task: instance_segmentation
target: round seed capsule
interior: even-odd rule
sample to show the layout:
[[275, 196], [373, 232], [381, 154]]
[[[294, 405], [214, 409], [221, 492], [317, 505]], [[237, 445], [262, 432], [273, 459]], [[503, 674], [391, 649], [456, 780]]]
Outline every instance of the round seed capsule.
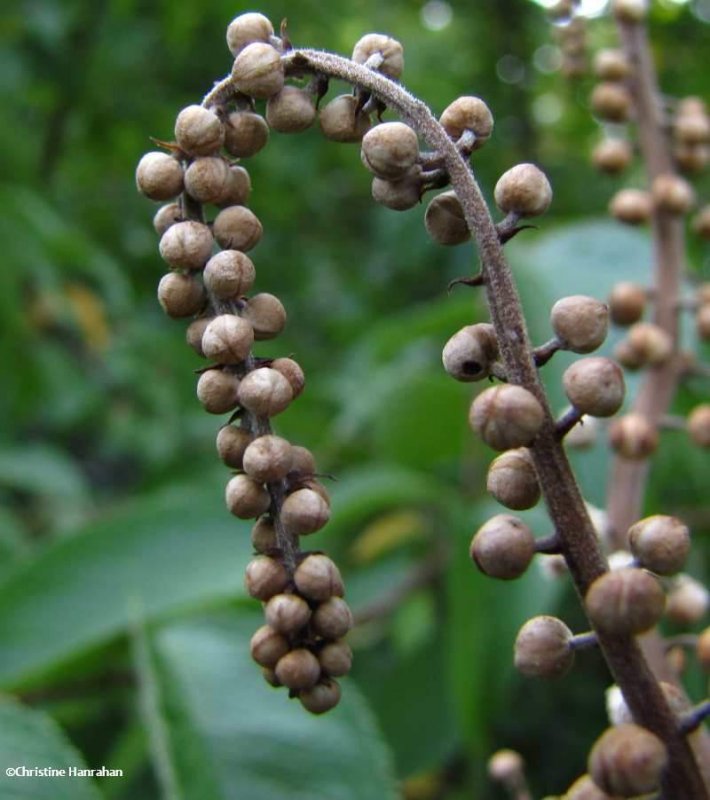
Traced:
[[209, 369], [201, 374], [197, 384], [197, 396], [207, 413], [221, 414], [236, 408], [239, 380], [236, 375], [220, 369]]
[[629, 282], [621, 282], [614, 285], [609, 298], [609, 309], [612, 322], [618, 325], [625, 326], [638, 322], [642, 317], [645, 310], [647, 299], [647, 292], [643, 286]]
[[615, 635], [634, 635], [639, 634], [653, 627], [661, 618], [665, 604], [665, 596], [659, 581], [649, 573], [634, 567], [627, 567], [604, 573], [592, 583], [585, 597], [585, 607], [590, 620], [597, 629]]
[[213, 245], [212, 233], [205, 224], [189, 220], [175, 223], [168, 228], [160, 239], [159, 249], [161, 257], [174, 269], [202, 269], [210, 258]]
[[340, 95], [332, 100], [320, 110], [319, 119], [320, 126], [324, 136], [331, 141], [342, 142], [359, 142], [371, 126], [369, 116], [361, 111], [358, 107], [358, 98], [352, 95]]
[[243, 465], [243, 455], [247, 447], [253, 439], [253, 435], [245, 429], [231, 425], [224, 425], [219, 431], [217, 435], [216, 442], [217, 451], [220, 459], [228, 466], [234, 469], [242, 469]]
[[333, 596], [342, 596], [344, 592], [344, 585], [339, 571], [333, 560], [322, 554], [311, 554], [300, 563], [294, 574], [294, 582], [299, 593], [309, 600], [322, 602]]
[[292, 447], [287, 440], [275, 435], [263, 435], [253, 440], [247, 447], [243, 456], [243, 469], [249, 476], [262, 483], [279, 481], [286, 477], [292, 467]]
[[606, 305], [594, 298], [580, 295], [576, 295], [559, 299], [552, 308], [550, 316], [551, 325], [558, 339], [562, 342], [564, 349], [570, 350], [577, 353], [588, 353], [594, 351], [603, 343], [608, 331], [608, 309]]
[[246, 207], [238, 205], [225, 208], [216, 217], [213, 224], [213, 234], [220, 246], [225, 249], [248, 251], [258, 244], [263, 234], [263, 228], [258, 218]]
[[268, 492], [263, 485], [255, 481], [247, 475], [235, 475], [227, 484], [225, 492], [225, 499], [229, 511], [240, 519], [250, 519], [255, 518], [268, 510], [271, 500]]
[[293, 397], [293, 391], [289, 382], [282, 374], [272, 368], [262, 367], [249, 372], [240, 383], [238, 399], [240, 404], [256, 416], [269, 417], [275, 416], [287, 408]]
[[690, 184], [682, 178], [673, 174], [660, 174], [654, 180], [651, 187], [652, 198], [656, 208], [667, 213], [679, 215], [689, 213], [695, 202], [695, 193]]
[[643, 519], [632, 525], [628, 532], [629, 543], [631, 551], [641, 566], [659, 575], [671, 575], [680, 571], [684, 565], [690, 550], [690, 535], [687, 526], [678, 518], [665, 515], [654, 515]]
[[322, 678], [317, 684], [310, 689], [299, 692], [299, 699], [305, 709], [314, 714], [321, 714], [330, 710], [338, 704], [341, 695], [341, 691], [339, 685], [336, 681], [329, 678]]
[[710, 448], [710, 404], [700, 404], [693, 409], [689, 415], [687, 421], [687, 431], [693, 443], [700, 447], [706, 448]]
[[313, 124], [316, 116], [316, 111], [312, 96], [309, 92], [294, 86], [285, 86], [280, 91], [269, 98], [266, 105], [266, 121], [272, 129], [282, 133], [297, 133], [305, 130]]
[[470, 556], [481, 572], [492, 577], [507, 580], [518, 578], [525, 572], [535, 554], [535, 540], [529, 528], [519, 519], [511, 515], [499, 514], [487, 521], [477, 532], [473, 538], [470, 548]]
[[537, 398], [524, 388], [516, 385], [508, 384], [487, 389], [476, 397], [469, 412], [469, 423], [474, 431], [490, 446], [497, 450], [505, 450], [528, 445], [532, 442], [542, 426], [544, 419], [544, 412]]
[[667, 751], [662, 741], [648, 730], [635, 724], [627, 723], [610, 728], [596, 741], [589, 755], [588, 766], [589, 772], [598, 787], [612, 796], [633, 797], [655, 791], [659, 787], [662, 773], [668, 761]]
[[293, 395], [294, 399], [302, 393], [305, 386], [305, 376], [301, 367], [295, 360], [286, 357], [282, 357], [271, 362], [271, 368], [282, 374], [288, 381], [293, 391]]
[[268, 141], [269, 131], [267, 123], [262, 116], [250, 111], [240, 110], [231, 113], [227, 119], [224, 144], [225, 149], [230, 155], [240, 158], [246, 158], [254, 155], [262, 149]]
[[335, 640], [344, 637], [353, 625], [353, 618], [349, 606], [342, 598], [334, 596], [320, 604], [313, 613], [311, 624], [314, 633], [326, 639]]
[[183, 188], [183, 171], [182, 167], [177, 159], [165, 153], [159, 152], [148, 152], [140, 159], [136, 171], [136, 184], [139, 191], [150, 199], [159, 201], [173, 198], [180, 194]]
[[266, 99], [278, 93], [284, 86], [284, 69], [280, 55], [276, 49], [266, 42], [254, 42], [245, 46], [235, 58], [232, 71], [232, 79], [237, 90], [251, 97], [259, 99]]
[[540, 488], [530, 452], [527, 448], [518, 448], [504, 453], [497, 457], [489, 467], [487, 478], [487, 489], [502, 505], [515, 510], [522, 510], [531, 508], [536, 505], [540, 498]]
[[290, 649], [288, 641], [284, 635], [276, 631], [268, 625], [264, 625], [255, 632], [251, 639], [250, 645], [251, 657], [260, 665], [266, 667], [273, 667]]
[[374, 69], [391, 78], [397, 79], [401, 76], [404, 64], [403, 51], [402, 45], [396, 40], [383, 34], [371, 33], [362, 37], [355, 45], [351, 59], [358, 64], [364, 64], [373, 56], [381, 56], [381, 63]]
[[640, 460], [648, 458], [657, 448], [659, 439], [658, 431], [644, 415], [635, 412], [631, 412], [613, 421], [609, 429], [609, 441], [611, 448], [624, 458], [631, 460]]
[[275, 338], [282, 332], [286, 324], [287, 316], [284, 306], [275, 295], [268, 293], [259, 293], [249, 299], [242, 313], [243, 318], [251, 324], [254, 332], [254, 336], [257, 341]]
[[157, 292], [159, 303], [168, 316], [175, 318], [181, 318], [191, 316], [199, 312], [205, 303], [205, 294], [203, 285], [192, 275], [187, 275], [175, 272], [164, 275], [159, 283]]
[[361, 154], [364, 165], [374, 174], [378, 177], [390, 180], [402, 179], [415, 164], [419, 155], [419, 146], [416, 132], [409, 126], [401, 122], [380, 123], [363, 136]]
[[514, 650], [515, 658], [515, 667], [524, 675], [532, 677], [553, 678], [560, 677], [567, 673], [574, 663], [574, 652], [571, 647], [572, 632], [561, 620], [550, 616], [539, 616], [531, 619], [521, 628], [516, 639]]
[[462, 96], [453, 101], [444, 111], [440, 118], [440, 122], [450, 137], [455, 140], [459, 139], [466, 130], [470, 131], [475, 135], [474, 150], [482, 147], [490, 137], [493, 129], [493, 117], [487, 105], [481, 98], [473, 96]]
[[330, 507], [327, 501], [317, 492], [310, 488], [298, 489], [287, 496], [283, 503], [281, 511], [281, 519], [285, 530], [294, 535], [306, 535], [317, 531], [324, 527], [330, 517]]
[[311, 617], [311, 611], [305, 600], [295, 594], [277, 594], [267, 602], [265, 609], [265, 617], [268, 624], [275, 630], [286, 635], [290, 635], [296, 633], [306, 625]]
[[247, 565], [245, 575], [245, 586], [250, 596], [263, 601], [268, 601], [271, 597], [284, 591], [289, 582], [289, 576], [283, 565], [275, 559], [264, 555], [259, 555]]
[[340, 640], [327, 643], [318, 653], [318, 658], [323, 672], [332, 677], [340, 677], [348, 674], [351, 670], [353, 657], [351, 647], [344, 641]]
[[211, 111], [198, 105], [190, 105], [179, 112], [175, 125], [175, 138], [180, 148], [191, 156], [206, 156], [211, 155], [220, 149], [224, 140], [224, 128], [218, 116]]
[[266, 553], [273, 550], [278, 547], [278, 542], [273, 521], [270, 517], [262, 516], [254, 525], [251, 532], [251, 541], [255, 551], [261, 553]]
[[280, 659], [275, 668], [276, 676], [281, 684], [293, 690], [304, 690], [315, 686], [320, 675], [320, 665], [315, 655], [305, 648], [299, 648], [289, 652]]
[[269, 19], [260, 13], [251, 12], [237, 15], [230, 23], [227, 29], [226, 36], [227, 44], [231, 52], [235, 57], [246, 45], [256, 42], [268, 42], [274, 34], [273, 26]]
[[618, 220], [627, 224], [638, 225], [648, 221], [652, 212], [652, 201], [649, 193], [635, 189], [622, 189], [613, 196], [609, 205], [609, 213]]
[[464, 213], [459, 200], [454, 191], [447, 191], [438, 195], [431, 200], [425, 212], [425, 225], [427, 232], [436, 243], [448, 246], [453, 246], [469, 241], [471, 234], [464, 217]]
[[606, 121], [615, 122], [623, 122], [627, 120], [631, 106], [631, 97], [625, 86], [614, 82], [605, 81], [595, 86], [590, 98], [590, 104], [595, 115]]
[[202, 157], [194, 160], [187, 169], [185, 173], [185, 189], [190, 196], [199, 202], [204, 203], [218, 204], [222, 202], [229, 192], [231, 182], [229, 165], [220, 157]]
[[202, 350], [206, 357], [222, 364], [238, 364], [245, 360], [249, 354], [254, 338], [253, 330], [248, 322], [240, 317], [233, 314], [224, 314], [216, 317], [208, 324], [203, 335], [202, 344]]
[[631, 146], [627, 141], [616, 138], [609, 138], [601, 141], [595, 148], [592, 154], [592, 163], [600, 170], [606, 173], [615, 175], [620, 173], [627, 168], [631, 161], [633, 155]]
[[177, 222], [184, 221], [180, 205], [176, 203], [170, 203], [159, 208], [153, 219], [153, 226], [157, 234], [161, 237], [169, 227]]
[[605, 357], [595, 356], [577, 360], [563, 373], [563, 382], [565, 393], [572, 404], [583, 413], [595, 417], [608, 417], [616, 413], [622, 405], [625, 394], [625, 385], [622, 370], [614, 361]]
[[254, 264], [248, 256], [237, 250], [222, 250], [211, 258], [207, 263], [204, 270], [203, 278], [206, 289], [218, 300], [230, 300], [240, 297], [249, 291], [255, 279], [255, 271]]
[[494, 198], [497, 206], [504, 212], [517, 214], [521, 216], [533, 216], [540, 215], [546, 212], [552, 200], [552, 190], [546, 175], [537, 167], [529, 162], [517, 165], [505, 172], [497, 182], [494, 192]]
[[442, 359], [445, 370], [451, 376], [457, 380], [467, 382], [480, 380], [489, 376], [491, 367], [498, 356], [498, 345], [493, 326], [488, 323], [480, 323], [464, 327], [448, 340], [443, 350]]

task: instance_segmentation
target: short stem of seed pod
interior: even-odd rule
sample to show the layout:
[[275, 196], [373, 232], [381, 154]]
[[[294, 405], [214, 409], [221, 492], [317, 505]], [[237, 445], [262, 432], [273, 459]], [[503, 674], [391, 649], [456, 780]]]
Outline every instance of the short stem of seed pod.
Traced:
[[537, 539], [535, 545], [535, 550], [537, 553], [551, 555], [558, 555], [561, 551], [561, 544], [560, 539], [556, 532], [543, 538], [542, 537]]
[[684, 368], [681, 374], [681, 378], [686, 380], [696, 378], [701, 378], [706, 379], [710, 378], [710, 364], [698, 363], [688, 365]]
[[422, 172], [420, 178], [422, 186], [422, 194], [427, 191], [443, 188], [449, 185], [449, 176], [445, 169], [441, 168], [424, 171]]
[[570, 648], [575, 651], [583, 650], [598, 646], [598, 639], [596, 633], [592, 631], [573, 636], [569, 643]]
[[558, 438], [563, 439], [580, 421], [584, 413], [572, 405], [556, 422], [556, 431]]
[[680, 298], [676, 303], [676, 309], [680, 311], [686, 311], [695, 312], [701, 305], [697, 299], [693, 298]]
[[680, 729], [683, 734], [686, 735], [698, 729], [705, 719], [710, 718], [710, 698], [699, 704], [689, 712], [683, 716], [680, 722]]
[[[443, 156], [438, 151], [427, 151], [420, 153], [418, 161], [423, 170], [429, 170], [441, 168], [444, 162]], [[456, 142], [456, 146], [463, 158], [467, 158], [472, 154], [476, 141], [476, 136], [471, 130], [465, 130], [461, 136]]]
[[544, 366], [562, 347], [561, 342], [555, 337], [534, 349], [533, 354], [536, 367]]
[[682, 647], [691, 649], [696, 647], [698, 639], [698, 636], [693, 634], [682, 634], [665, 638], [663, 642], [665, 649], [669, 650], [676, 647]]
[[473, 287], [483, 286], [485, 282], [484, 272], [480, 271], [476, 275], [469, 277], [465, 277], [457, 278], [449, 282], [447, 289], [448, 292], [451, 292], [453, 288], [458, 285], [463, 285]]
[[684, 430], [686, 427], [686, 420], [684, 417], [677, 415], [665, 414], [659, 418], [659, 422], [658, 424], [660, 428], [668, 430]]

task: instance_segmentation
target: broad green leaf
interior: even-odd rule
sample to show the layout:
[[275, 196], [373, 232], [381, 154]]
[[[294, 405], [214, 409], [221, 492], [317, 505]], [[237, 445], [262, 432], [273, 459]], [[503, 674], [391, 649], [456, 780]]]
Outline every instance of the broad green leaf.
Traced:
[[125, 632], [130, 619], [130, 605], [139, 604], [148, 619], [185, 609], [243, 595], [242, 572], [249, 553], [247, 523], [239, 523], [226, 512], [221, 495], [219, 476], [210, 474], [208, 482], [180, 487], [132, 503], [106, 519], [95, 522], [71, 538], [54, 545], [33, 562], [17, 569], [0, 586], [0, 682], [7, 687], [15, 687]]
[[[68, 774], [71, 767], [84, 771], [87, 767], [81, 754], [77, 751], [57, 724], [44, 712], [27, 708], [9, 697], [0, 697], [0, 796], [5, 800], [100, 800], [102, 795], [92, 777]], [[23, 766], [64, 770], [68, 773], [63, 776], [8, 776], [6, 770]], [[103, 781], [121, 781], [122, 777], [105, 777]], [[107, 769], [119, 769], [120, 765], [106, 764]]]
[[[394, 800], [397, 796], [391, 758], [366, 703], [351, 681], [343, 680], [343, 697], [339, 706], [327, 715], [315, 718], [303, 710], [297, 700], [290, 700], [285, 692], [267, 686], [249, 656], [249, 639], [262, 620], [253, 613], [231, 613], [167, 625], [153, 635], [154, 658], [148, 680], [154, 680], [159, 705], [148, 710], [150, 714], [159, 713], [166, 727], [169, 763], [177, 778], [178, 797], [182, 800], [269, 800], [286, 797], [296, 800]], [[162, 724], [154, 718], [148, 725]]]

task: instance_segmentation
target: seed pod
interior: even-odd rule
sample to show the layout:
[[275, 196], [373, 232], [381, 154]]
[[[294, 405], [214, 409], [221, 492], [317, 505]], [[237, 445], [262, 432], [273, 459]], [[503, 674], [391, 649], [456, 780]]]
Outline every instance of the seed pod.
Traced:
[[648, 458], [657, 448], [659, 439], [657, 430], [644, 415], [635, 412], [631, 412], [614, 421], [609, 428], [609, 444], [622, 457], [631, 460], [640, 460]]
[[251, 539], [252, 545], [255, 551], [261, 553], [268, 552], [278, 547], [278, 542], [273, 521], [270, 517], [261, 516], [254, 525], [251, 532]]
[[706, 448], [710, 448], [710, 404], [700, 404], [693, 409], [689, 415], [687, 421], [687, 427], [688, 433], [693, 443], [700, 447]]
[[680, 571], [684, 565], [690, 550], [690, 535], [687, 527], [679, 518], [663, 515], [653, 515], [637, 522], [627, 531], [631, 551], [641, 566], [659, 575], [671, 575]]
[[339, 571], [333, 560], [322, 554], [311, 554], [300, 563], [294, 574], [294, 581], [298, 592], [308, 600], [322, 602], [333, 596], [344, 596], [344, 585]]
[[254, 155], [262, 149], [268, 141], [269, 131], [267, 124], [262, 116], [250, 111], [240, 110], [231, 113], [227, 119], [225, 130], [224, 148], [230, 155], [240, 158], [247, 158]]
[[316, 111], [312, 95], [307, 91], [294, 86], [286, 86], [269, 98], [266, 105], [266, 121], [272, 129], [282, 133], [297, 133], [305, 130], [313, 124], [316, 116]]
[[612, 82], [606, 81], [596, 85], [591, 94], [590, 103], [594, 114], [604, 120], [614, 122], [623, 122], [627, 120], [631, 106], [631, 97], [628, 91], [623, 85]]
[[267, 603], [265, 609], [266, 622], [275, 630], [286, 635], [294, 634], [304, 627], [311, 617], [311, 611], [306, 601], [297, 595], [291, 594], [279, 594], [271, 598]]
[[705, 303], [699, 307], [696, 313], [695, 321], [697, 334], [700, 339], [704, 341], [710, 340], [710, 303]]
[[494, 753], [490, 758], [487, 765], [488, 776], [493, 780], [513, 789], [524, 781], [525, 765], [522, 756], [516, 751], [509, 749], [503, 749]]
[[692, 175], [700, 173], [705, 169], [710, 161], [710, 148], [704, 145], [676, 145], [673, 151], [673, 157], [677, 167], [681, 172]]
[[265, 417], [275, 416], [287, 408], [293, 397], [293, 391], [287, 379], [279, 372], [270, 368], [263, 367], [251, 371], [243, 378], [240, 384], [238, 398], [241, 405], [256, 416]]
[[647, 0], [613, 0], [612, 5], [612, 11], [616, 18], [625, 23], [636, 23], [640, 22], [646, 17], [648, 6]]
[[170, 226], [176, 223], [184, 220], [179, 203], [170, 203], [159, 208], [153, 218], [153, 226], [157, 234], [161, 237]]
[[310, 489], [318, 494], [328, 506], [330, 509], [331, 501], [328, 491], [322, 483], [314, 478], [312, 478], [305, 480], [301, 480], [297, 482], [298, 488]]
[[564, 444], [570, 447], [581, 449], [590, 447], [596, 443], [597, 439], [599, 424], [595, 418], [584, 415], [576, 425], [565, 435]]
[[[698, 637], [696, 645], [696, 654], [699, 664], [705, 672], [710, 672], [710, 627], [707, 627]], [[321, 659], [321, 664], [323, 663]]]
[[602, 49], [595, 54], [594, 61], [594, 71], [597, 78], [606, 81], [620, 81], [628, 77], [630, 70], [629, 64], [622, 50], [618, 49]]
[[281, 687], [282, 685], [278, 679], [275, 672], [273, 668], [269, 667], [262, 667], [262, 676], [266, 682], [270, 685], [275, 688]]
[[250, 643], [250, 647], [251, 657], [260, 665], [266, 667], [273, 667], [290, 649], [288, 641], [284, 635], [276, 631], [268, 625], [264, 625], [257, 630], [252, 637]]
[[614, 800], [609, 795], [599, 789], [587, 773], [578, 779], [567, 791], [564, 796], [564, 800]]
[[710, 240], [710, 205], [705, 205], [695, 214], [692, 225], [693, 230], [697, 235], [706, 240]]
[[549, 207], [552, 200], [552, 191], [549, 181], [543, 172], [533, 164], [523, 163], [515, 166], [504, 173], [499, 179], [495, 187], [494, 196], [496, 204], [500, 210], [506, 213], [514, 213], [524, 217], [544, 214]]
[[205, 330], [202, 341], [202, 349], [206, 357], [222, 364], [239, 364], [247, 358], [254, 340], [254, 335], [250, 324], [245, 320], [233, 314], [223, 314], [214, 318], [209, 324]]
[[251, 97], [259, 99], [266, 99], [280, 92], [284, 85], [284, 70], [280, 55], [276, 49], [266, 42], [254, 42], [244, 47], [235, 58], [232, 70], [232, 79], [237, 90]]
[[239, 380], [235, 374], [218, 369], [209, 369], [201, 374], [197, 384], [197, 396], [207, 413], [220, 414], [225, 413], [235, 408], [237, 404], [237, 397], [239, 385]]
[[372, 182], [371, 191], [372, 197], [377, 203], [393, 210], [402, 211], [408, 210], [419, 204], [423, 191], [421, 177], [421, 168], [417, 164], [402, 178], [395, 181], [374, 177]]
[[165, 153], [159, 152], [148, 152], [140, 159], [136, 171], [136, 184], [139, 191], [150, 199], [159, 201], [173, 198], [180, 194], [183, 188], [183, 168], [177, 159]]
[[237, 205], [224, 208], [216, 217], [213, 224], [213, 235], [222, 248], [244, 251], [248, 251], [258, 244], [263, 233], [263, 228], [258, 218], [246, 207]]
[[403, 50], [402, 45], [396, 40], [383, 34], [371, 33], [362, 37], [355, 45], [353, 50], [352, 59], [356, 64], [364, 64], [374, 55], [382, 56], [382, 62], [375, 69], [380, 73], [396, 80], [401, 76], [404, 67]]
[[251, 324], [254, 332], [254, 337], [257, 341], [271, 339], [277, 337], [284, 329], [287, 317], [285, 309], [281, 302], [275, 295], [267, 293], [259, 293], [249, 299], [242, 313], [243, 318]]
[[531, 677], [554, 678], [561, 677], [569, 671], [574, 661], [574, 652], [571, 647], [572, 632], [561, 620], [550, 616], [536, 616], [525, 623], [518, 633], [514, 648], [516, 669], [524, 675]]
[[680, 215], [688, 213], [696, 201], [693, 189], [687, 181], [673, 174], [661, 174], [656, 177], [652, 183], [651, 192], [655, 207], [660, 210], [668, 213]]
[[320, 530], [328, 521], [330, 517], [330, 506], [319, 493], [309, 488], [295, 490], [285, 498], [281, 511], [281, 518], [284, 529], [293, 535], [305, 535]]
[[230, 23], [227, 29], [226, 36], [227, 44], [233, 56], [237, 56], [245, 46], [254, 42], [269, 42], [274, 33], [273, 25], [265, 15], [254, 12], [237, 15]]
[[601, 141], [595, 148], [592, 154], [592, 160], [595, 167], [604, 172], [610, 174], [615, 175], [620, 173], [627, 168], [632, 159], [633, 152], [630, 144], [625, 140], [617, 138], [608, 138]]
[[182, 150], [192, 156], [206, 156], [211, 155], [220, 149], [224, 140], [224, 128], [218, 116], [213, 112], [198, 105], [190, 105], [180, 111], [176, 120], [174, 133], [177, 143]]
[[193, 321], [188, 327], [186, 331], [186, 342], [199, 356], [204, 357], [204, 353], [202, 350], [202, 337], [207, 326], [211, 321], [212, 317], [202, 317]]
[[300, 476], [307, 475], [313, 475], [316, 471], [316, 464], [314, 456], [307, 448], [299, 446], [293, 446], [293, 460], [292, 471]]
[[318, 653], [318, 658], [322, 671], [326, 674], [332, 677], [339, 677], [347, 675], [350, 671], [352, 666], [352, 651], [349, 645], [345, 641], [340, 640], [327, 643]]
[[203, 285], [192, 275], [187, 275], [172, 272], [165, 275], [160, 280], [157, 293], [159, 302], [164, 311], [172, 318], [181, 318], [194, 315], [200, 311], [205, 302], [205, 294]]
[[258, 483], [248, 476], [239, 474], [232, 477], [226, 486], [225, 495], [226, 504], [231, 513], [241, 519], [250, 519], [255, 518], [268, 510], [271, 502], [269, 494], [262, 484]]
[[202, 157], [194, 160], [187, 169], [185, 173], [185, 189], [190, 196], [199, 202], [217, 204], [225, 197], [229, 188], [229, 166], [221, 157]]
[[506, 580], [518, 578], [526, 571], [535, 554], [535, 541], [531, 531], [523, 521], [514, 516], [506, 514], [500, 514], [491, 518], [477, 531], [471, 543], [469, 553], [479, 570], [488, 576]]
[[563, 374], [563, 382], [565, 393], [572, 404], [583, 413], [595, 417], [608, 417], [616, 413], [623, 403], [625, 392], [623, 373], [618, 364], [606, 357], [589, 357], [575, 361]]
[[336, 681], [329, 678], [322, 678], [313, 688], [299, 692], [298, 698], [305, 709], [314, 714], [321, 714], [330, 710], [338, 704], [341, 696], [340, 686]]
[[228, 466], [234, 469], [242, 470], [243, 465], [243, 456], [244, 452], [253, 439], [253, 435], [248, 431], [243, 428], [228, 424], [219, 429], [216, 439], [216, 445], [219, 458]]
[[596, 785], [601, 789], [611, 795], [625, 797], [633, 797], [655, 791], [659, 788], [662, 773], [666, 766], [668, 759], [666, 748], [662, 741], [648, 730], [636, 724], [624, 724], [607, 729], [595, 743], [589, 755], [588, 770]]
[[624, 326], [632, 324], [640, 320], [645, 310], [647, 299], [647, 292], [643, 286], [629, 282], [621, 282], [614, 285], [609, 298], [609, 309], [612, 322], [618, 325]]
[[284, 591], [289, 582], [289, 576], [283, 565], [275, 559], [261, 554], [255, 558], [247, 565], [245, 575], [245, 588], [250, 596], [263, 601], [268, 601], [271, 597]]
[[319, 605], [315, 610], [311, 619], [311, 626], [314, 633], [326, 639], [335, 640], [344, 637], [353, 625], [353, 618], [349, 606], [341, 597], [333, 596]]
[[231, 300], [239, 297], [249, 291], [253, 284], [256, 275], [254, 265], [248, 256], [237, 250], [222, 250], [211, 258], [207, 263], [204, 270], [203, 278], [206, 289], [218, 300]]
[[678, 143], [687, 146], [696, 146], [707, 144], [710, 140], [710, 123], [704, 111], [694, 111], [696, 112], [679, 113], [674, 122], [673, 131], [674, 136]]
[[389, 122], [379, 124], [367, 132], [362, 140], [361, 157], [364, 165], [376, 176], [384, 179], [395, 180], [403, 178], [415, 164], [419, 156], [419, 146], [416, 132], [409, 126], [401, 122]]
[[474, 96], [462, 96], [453, 101], [444, 111], [440, 118], [440, 123], [450, 137], [455, 141], [459, 139], [466, 130], [471, 131], [475, 135], [474, 150], [483, 146], [491, 135], [494, 123], [490, 110], [483, 100]]
[[299, 648], [289, 652], [280, 659], [275, 668], [276, 676], [281, 684], [293, 690], [304, 690], [313, 687], [318, 681], [320, 674], [320, 666], [318, 660], [308, 649]]
[[710, 594], [703, 584], [686, 574], [680, 574], [675, 578], [668, 595], [665, 612], [668, 619], [680, 626], [688, 626], [696, 624], [704, 617], [710, 606]]
[[609, 213], [616, 219], [627, 224], [637, 225], [648, 221], [652, 211], [652, 201], [649, 193], [635, 189], [622, 189], [613, 196], [609, 205]]
[[301, 394], [305, 386], [305, 376], [300, 366], [295, 360], [286, 357], [282, 357], [271, 362], [271, 368], [282, 374], [288, 381], [293, 391], [293, 397], [294, 399]]
[[480, 323], [464, 327], [448, 340], [443, 350], [442, 359], [445, 370], [451, 376], [457, 380], [465, 382], [477, 381], [489, 376], [491, 367], [498, 356], [498, 345], [494, 327], [488, 323]]
[[540, 489], [530, 453], [526, 448], [518, 448], [504, 453], [497, 457], [489, 467], [487, 478], [487, 489], [502, 505], [515, 510], [522, 510], [531, 508], [536, 505], [540, 498]]
[[634, 567], [627, 567], [603, 574], [592, 583], [585, 597], [585, 607], [590, 620], [597, 630], [614, 635], [634, 635], [642, 633], [656, 625], [662, 616], [665, 604], [665, 596], [659, 581], [648, 572]]
[[561, 342], [564, 349], [579, 353], [588, 353], [593, 351], [601, 345], [606, 337], [608, 330], [608, 309], [606, 305], [594, 298], [580, 295], [576, 295], [559, 299], [552, 308], [550, 315], [550, 323], [557, 337]]
[[219, 204], [222, 207], [237, 205], [246, 205], [249, 199], [251, 192], [251, 181], [249, 173], [245, 168], [238, 165], [230, 165], [228, 171], [228, 175], [227, 184], [224, 196], [220, 199]]
[[207, 225], [189, 220], [176, 223], [169, 227], [161, 237], [159, 247], [161, 257], [174, 269], [202, 269], [210, 257], [213, 244], [212, 234]]
[[472, 428], [488, 445], [497, 450], [505, 450], [528, 445], [532, 442], [542, 426], [544, 419], [543, 409], [536, 397], [523, 387], [508, 384], [487, 389], [474, 399], [469, 414], [469, 423]]
[[249, 476], [262, 483], [280, 481], [289, 473], [292, 463], [292, 447], [286, 439], [273, 435], [263, 435], [253, 440], [245, 450], [243, 458], [243, 469]]
[[358, 109], [358, 98], [353, 95], [340, 95], [329, 102], [320, 110], [319, 117], [320, 126], [324, 136], [331, 141], [342, 142], [359, 142], [371, 126], [369, 116]]
[[626, 339], [617, 343], [613, 351], [613, 357], [621, 366], [630, 371], [634, 371], [639, 369], [644, 366], [643, 358], [631, 345]]
[[436, 243], [449, 246], [457, 245], [468, 241], [471, 235], [465, 219], [462, 207], [455, 191], [448, 191], [435, 196], [430, 202], [425, 213], [425, 226], [429, 235]]

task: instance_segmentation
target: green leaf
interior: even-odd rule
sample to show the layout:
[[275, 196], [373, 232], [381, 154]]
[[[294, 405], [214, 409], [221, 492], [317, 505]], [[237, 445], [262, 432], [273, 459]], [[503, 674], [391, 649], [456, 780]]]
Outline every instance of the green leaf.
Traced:
[[283, 797], [292, 800], [394, 800], [397, 796], [391, 758], [366, 703], [351, 681], [343, 681], [343, 699], [337, 708], [322, 717], [311, 716], [283, 690], [276, 690], [265, 684], [249, 655], [249, 638], [262, 621], [256, 614], [244, 613], [238, 617], [230, 613], [165, 626], [153, 635], [155, 657], [151, 672], [160, 701], [158, 709], [153, 704], [151, 714], [159, 713], [167, 726], [170, 764], [177, 776], [179, 797], [183, 800], [270, 800]]
[[[26, 767], [51, 768], [68, 772], [69, 768], [88, 769], [81, 754], [75, 749], [58, 725], [45, 713], [27, 708], [8, 697], [0, 697], [0, 796], [5, 800], [99, 800], [103, 796], [89, 776], [11, 777], [6, 774], [7, 768]], [[119, 769], [118, 765], [105, 764], [108, 769]], [[105, 778], [109, 781], [120, 781], [121, 777]]]
[[147, 619], [243, 595], [242, 573], [249, 553], [247, 523], [237, 521], [226, 512], [220, 490], [220, 478], [210, 473], [208, 484], [180, 487], [135, 502], [108, 518], [89, 525], [80, 533], [51, 547], [35, 561], [14, 571], [0, 586], [0, 683], [8, 688], [20, 685], [126, 631], [132, 603], [141, 607]]

